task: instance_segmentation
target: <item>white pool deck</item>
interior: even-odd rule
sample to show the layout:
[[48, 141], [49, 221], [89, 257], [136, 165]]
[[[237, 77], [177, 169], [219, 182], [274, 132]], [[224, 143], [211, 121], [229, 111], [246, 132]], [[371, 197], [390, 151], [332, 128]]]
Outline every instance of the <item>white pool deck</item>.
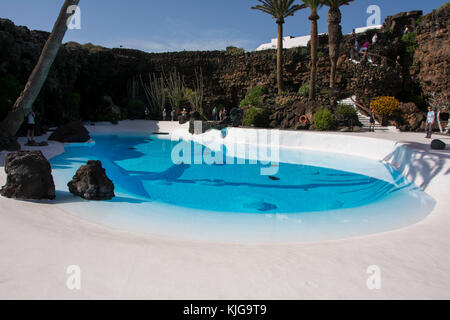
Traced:
[[[431, 151], [423, 133], [301, 133], [286, 131], [281, 134], [283, 143], [308, 148], [315, 148], [366, 156], [387, 161], [395, 166], [437, 201], [436, 207], [426, 219], [414, 225], [399, 230], [352, 239], [312, 243], [256, 244], [237, 244], [167, 238], [112, 229], [79, 219], [48, 202], [41, 203], [12, 200], [0, 197], [0, 299], [450, 299], [450, 153], [448, 136], [433, 136], [447, 142], [447, 149], [443, 151]], [[181, 127], [174, 122], [124, 121], [117, 126], [107, 125], [87, 126], [91, 132], [163, 131], [170, 132]], [[81, 269], [81, 290], [69, 290], [65, 284], [69, 275], [65, 272], [70, 265], [78, 265]], [[381, 271], [381, 289], [369, 290], [366, 284], [368, 278], [367, 267], [377, 265]], [[48, 158], [63, 152], [63, 145], [51, 142], [49, 146], [41, 149]], [[0, 186], [6, 182], [2, 153], [0, 159]], [[242, 135], [246, 130], [236, 129], [231, 134]]]

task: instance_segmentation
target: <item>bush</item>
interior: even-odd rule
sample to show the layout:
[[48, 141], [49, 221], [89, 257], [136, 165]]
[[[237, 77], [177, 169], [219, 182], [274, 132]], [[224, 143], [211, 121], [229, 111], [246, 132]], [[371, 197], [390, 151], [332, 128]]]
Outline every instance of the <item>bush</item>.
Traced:
[[336, 107], [336, 114], [345, 120], [352, 120], [357, 119], [357, 113], [356, 109], [353, 106], [349, 105], [341, 104]]
[[384, 116], [389, 116], [393, 115], [396, 110], [398, 110], [400, 104], [398, 100], [394, 97], [384, 96], [380, 97], [378, 97], [372, 100], [370, 107], [374, 109], [376, 113], [381, 115]]
[[243, 120], [243, 124], [246, 126], [264, 127], [268, 127], [269, 125], [269, 114], [268, 110], [264, 108], [260, 108], [252, 107], [245, 112], [245, 115]]
[[295, 101], [295, 96], [285, 94], [281, 94], [276, 97], [275, 101], [278, 106], [287, 107], [292, 106], [292, 105]]
[[416, 32], [410, 32], [412, 33], [405, 34], [402, 38], [402, 42], [405, 44], [406, 48], [406, 52], [409, 54], [413, 54], [417, 48], [418, 46], [417, 42], [416, 41]]
[[18, 81], [16, 77], [10, 74], [8, 74], [0, 78], [0, 120], [5, 118], [23, 89], [23, 85]]
[[240, 107], [248, 106], [259, 107], [263, 104], [263, 99], [262, 97], [265, 92], [265, 88], [261, 86], [254, 86], [246, 96], [240, 103]]
[[334, 117], [330, 110], [323, 108], [321, 108], [315, 113], [314, 118], [314, 129], [317, 130], [321, 131], [330, 130], [334, 128]]
[[228, 46], [226, 49], [226, 53], [232, 56], [236, 56], [245, 54], [245, 49], [232, 46]]
[[[307, 97], [309, 97], [309, 87], [310, 89], [309, 83], [307, 83], [303, 85], [299, 88], [298, 93], [299, 94], [302, 96]], [[317, 84], [315, 88], [316, 90], [317, 93], [318, 88]]]

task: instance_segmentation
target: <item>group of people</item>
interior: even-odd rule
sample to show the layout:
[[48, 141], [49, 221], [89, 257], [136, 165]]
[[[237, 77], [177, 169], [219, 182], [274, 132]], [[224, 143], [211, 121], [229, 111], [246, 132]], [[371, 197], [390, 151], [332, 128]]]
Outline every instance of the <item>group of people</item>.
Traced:
[[215, 106], [212, 111], [212, 119], [215, 121], [220, 121], [224, 120], [227, 116], [228, 114], [226, 108], [225, 108], [218, 110], [217, 106], [216, 108]]
[[[173, 108], [170, 112], [170, 115], [171, 121], [175, 121], [174, 120], [176, 114], [174, 109]], [[164, 122], [165, 121], [167, 120], [167, 112], [165, 107], [162, 112], [162, 116]], [[187, 112], [185, 108], [184, 107], [182, 114], [185, 113], [186, 116], [187, 114]]]
[[370, 46], [374, 46], [378, 43], [379, 39], [378, 33], [375, 33], [373, 37], [371, 42], [367, 41], [367, 40], [363, 42], [362, 47], [356, 35], [355, 29], [354, 31], [353, 29], [352, 34], [354, 45], [354, 51], [353, 58], [358, 61], [359, 61], [360, 57], [360, 54], [362, 54], [362, 60], [365, 60], [367, 55], [369, 51]]
[[[215, 121], [221, 121], [225, 119], [227, 117], [228, 113], [227, 109], [225, 108], [220, 109], [220, 110], [216, 107], [214, 107], [212, 111], [212, 119]], [[162, 112], [162, 117], [163, 121], [169, 120], [167, 118], [168, 114], [166, 108], [164, 108]], [[173, 108], [170, 112], [170, 120], [173, 122], [176, 116], [176, 112]], [[188, 113], [186, 109], [187, 108], [183, 108], [181, 114], [179, 114], [183, 117], [187, 117]]]
[[[426, 119], [426, 137], [424, 138], [431, 139], [432, 134], [434, 125], [436, 120], [436, 115], [432, 107], [428, 107], [428, 111]], [[369, 118], [369, 132], [375, 132], [375, 122], [376, 124], [375, 115], [375, 110], [372, 108], [370, 112]]]

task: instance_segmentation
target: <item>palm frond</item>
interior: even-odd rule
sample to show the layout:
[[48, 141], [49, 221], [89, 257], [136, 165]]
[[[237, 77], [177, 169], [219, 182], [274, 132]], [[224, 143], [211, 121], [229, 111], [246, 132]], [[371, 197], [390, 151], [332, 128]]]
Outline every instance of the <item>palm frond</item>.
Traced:
[[283, 23], [285, 17], [293, 16], [295, 12], [304, 8], [304, 6], [300, 5], [295, 5], [293, 4], [295, 0], [257, 0], [261, 4], [251, 7], [251, 8], [268, 14], [275, 18]]

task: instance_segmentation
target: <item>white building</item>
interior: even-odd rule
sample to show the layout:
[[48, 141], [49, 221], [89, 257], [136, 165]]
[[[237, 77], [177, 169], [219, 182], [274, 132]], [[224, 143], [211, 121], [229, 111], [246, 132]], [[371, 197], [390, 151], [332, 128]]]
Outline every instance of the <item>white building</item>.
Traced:
[[[297, 37], [288, 36], [283, 38], [283, 48], [288, 49], [298, 47], [306, 47], [310, 39], [310, 35], [305, 36]], [[258, 51], [273, 49], [277, 49], [277, 43], [278, 39], [272, 39], [271, 43], [262, 44], [255, 50]], [[363, 33], [369, 30], [374, 29], [381, 29], [383, 25], [375, 25], [373, 26], [356, 28], [354, 33]], [[326, 34], [327, 33], [322, 33], [318, 36]]]

